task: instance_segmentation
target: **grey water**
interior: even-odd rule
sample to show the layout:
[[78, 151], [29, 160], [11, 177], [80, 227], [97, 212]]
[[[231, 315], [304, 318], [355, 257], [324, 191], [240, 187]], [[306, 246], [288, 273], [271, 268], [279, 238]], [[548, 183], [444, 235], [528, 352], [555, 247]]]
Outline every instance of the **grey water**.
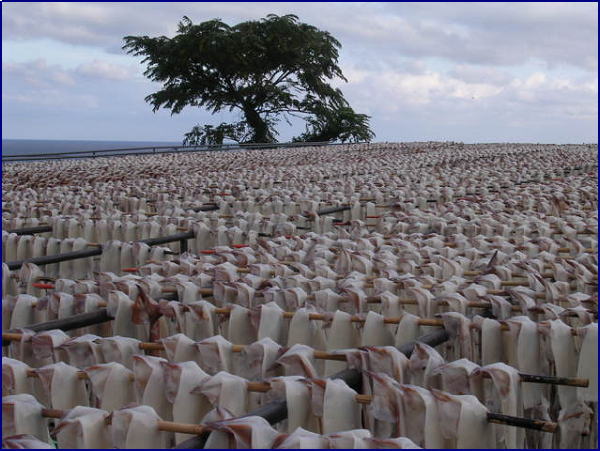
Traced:
[[142, 147], [183, 145], [181, 141], [110, 141], [88, 140], [44, 140], [22, 139], [2, 139], [2, 155], [25, 155], [64, 152], [88, 151], [93, 150], [116, 149], [135, 147]]

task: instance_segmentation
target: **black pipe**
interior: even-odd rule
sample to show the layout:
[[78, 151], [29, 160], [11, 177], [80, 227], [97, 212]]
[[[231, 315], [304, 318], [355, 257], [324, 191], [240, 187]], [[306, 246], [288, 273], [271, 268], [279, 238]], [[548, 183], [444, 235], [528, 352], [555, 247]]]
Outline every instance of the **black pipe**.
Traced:
[[71, 317], [44, 322], [29, 326], [23, 328], [37, 332], [56, 329], [66, 331], [110, 321], [114, 319], [108, 312], [106, 308], [99, 309], [101, 310], [71, 316]]
[[[271, 402], [240, 417], [259, 416], [265, 418], [271, 425], [287, 419], [287, 402], [284, 400], [277, 400]], [[350, 388], [359, 391], [362, 384], [362, 375], [360, 371], [353, 369], [346, 369], [335, 374], [330, 377], [332, 379], [341, 379], [345, 381]], [[211, 431], [207, 431], [199, 435], [191, 438], [178, 444], [174, 449], [203, 449]], [[448, 340], [449, 336], [445, 329], [441, 329], [419, 337], [416, 341], [422, 342], [433, 347], [442, 343]], [[411, 342], [397, 348], [409, 358], [415, 348], [415, 342]]]
[[[345, 206], [331, 207], [319, 210], [314, 213], [319, 216], [349, 210], [353, 207], [347, 205]], [[311, 219], [310, 215], [300, 215], [306, 218]]]
[[190, 209], [195, 212], [206, 211], [212, 211], [219, 210], [220, 207], [218, 205], [214, 204], [212, 205], [204, 205], [200, 207], [197, 207]]
[[420, 342], [428, 345], [434, 347], [449, 340], [450, 338], [449, 333], [443, 328], [439, 329], [427, 334], [421, 336], [417, 338], [414, 342], [410, 342], [398, 347], [399, 351], [406, 355], [407, 358], [410, 358], [414, 349], [416, 342]]
[[[10, 270], [15, 270], [20, 268], [25, 263], [33, 263], [39, 266], [77, 259], [101, 255], [103, 251], [102, 247], [95, 247], [97, 248], [86, 249], [65, 253], [33, 258], [19, 261], [9, 262], [7, 264]], [[173, 235], [166, 236], [141, 240], [139, 242], [144, 243], [150, 246], [185, 240], [194, 238], [196, 234], [192, 231], [188, 231]]]
[[345, 206], [331, 207], [320, 210], [319, 210], [315, 213], [320, 216], [323, 215], [339, 212], [349, 210], [353, 207], [347, 205]]
[[487, 415], [488, 422], [508, 425], [547, 432], [555, 432], [557, 424], [542, 420], [528, 419], [526, 418], [510, 416], [496, 413], [488, 412]]
[[20, 268], [25, 263], [33, 263], [40, 266], [72, 260], [100, 255], [102, 254], [102, 247], [94, 248], [80, 250], [66, 253], [32, 258], [19, 261], [8, 262], [7, 265], [10, 270], [15, 270]]
[[[27, 329], [36, 332], [57, 329], [66, 331], [88, 326], [95, 325], [110, 321], [114, 319], [108, 312], [106, 308], [101, 309], [93, 312], [91, 312], [73, 315], [67, 318], [49, 321], [21, 327], [21, 329]], [[172, 294], [164, 294], [160, 297], [169, 300], [177, 300], [177, 293]], [[3, 339], [2, 346], [8, 346], [11, 342]]]
[[44, 226], [40, 226], [30, 227], [18, 229], [14, 229], [6, 230], [6, 232], [11, 233], [13, 233], [19, 235], [26, 235], [39, 233], [52, 232], [52, 226], [48, 225]]
[[243, 418], [253, 416], [259, 416], [265, 419], [271, 424], [275, 424], [281, 422], [287, 418], [287, 403], [285, 399], [281, 400], [276, 400], [256, 409], [245, 415], [238, 417]]
[[[273, 401], [238, 418], [254, 416], [258, 416], [263, 418], [271, 424], [279, 423], [287, 418], [287, 403], [285, 399]], [[356, 370], [350, 370], [346, 369], [335, 374], [330, 377], [332, 379], [342, 379], [354, 390], [359, 391], [362, 381], [362, 377], [360, 372]], [[175, 446], [174, 449], [203, 449], [211, 431], [207, 431], [199, 435], [191, 438]]]
[[188, 251], [188, 244], [186, 239], [182, 239], [181, 241], [180, 239], [180, 254], [182, 254]]
[[150, 246], [158, 245], [172, 242], [190, 239], [195, 238], [195, 234], [192, 230], [187, 232], [183, 232], [173, 235], [162, 237], [152, 238], [140, 240], [138, 242], [146, 244]]
[[[58, 329], [66, 331], [110, 321], [114, 319], [108, 312], [106, 308], [104, 308], [97, 311], [75, 315], [67, 318], [59, 319], [21, 327], [21, 329], [25, 329], [37, 332]], [[8, 346], [11, 342], [3, 339], [2, 346]]]

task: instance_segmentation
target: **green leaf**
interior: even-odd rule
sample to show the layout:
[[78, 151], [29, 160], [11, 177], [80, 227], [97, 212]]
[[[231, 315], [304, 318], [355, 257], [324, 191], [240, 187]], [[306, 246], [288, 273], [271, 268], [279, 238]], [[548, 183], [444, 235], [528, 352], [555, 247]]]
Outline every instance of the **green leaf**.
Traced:
[[177, 34], [173, 37], [125, 36], [123, 49], [132, 55], [143, 57], [142, 64], [146, 65], [145, 76], [163, 87], [145, 98], [155, 112], [162, 108], [169, 109], [173, 115], [188, 107], [202, 108], [214, 114], [223, 110], [236, 111], [242, 115], [242, 121], [234, 124], [196, 126], [185, 138], [186, 142], [217, 142], [223, 139], [240, 139], [246, 142], [274, 142], [277, 135], [276, 124], [287, 115], [301, 115], [307, 122], [306, 132], [298, 138], [329, 140], [370, 140], [374, 135], [370, 129], [368, 116], [354, 113], [340, 90], [332, 88], [329, 83], [337, 77], [347, 82], [338, 64], [340, 42], [327, 32], [302, 22], [294, 15], [279, 16], [270, 13], [264, 19], [242, 22], [232, 27], [217, 19], [195, 24], [185, 15], [179, 23]]

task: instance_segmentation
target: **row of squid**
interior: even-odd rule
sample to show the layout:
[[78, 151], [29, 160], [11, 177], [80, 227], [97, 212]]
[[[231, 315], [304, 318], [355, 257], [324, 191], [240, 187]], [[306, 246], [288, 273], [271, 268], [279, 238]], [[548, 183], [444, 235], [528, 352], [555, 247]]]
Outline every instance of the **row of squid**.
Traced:
[[[88, 327], [82, 331], [104, 336], [115, 335], [129, 336], [143, 340], [156, 339], [181, 332], [194, 339], [202, 339], [219, 334], [238, 344], [247, 344], [267, 336], [282, 345], [301, 343], [323, 350], [370, 345], [403, 345], [434, 328], [451, 326], [461, 332], [470, 359], [491, 362], [480, 351], [475, 352], [473, 343], [481, 343], [491, 329], [497, 335], [511, 330], [510, 324], [516, 318], [534, 328], [539, 335], [544, 333], [543, 321], [559, 320], [570, 327], [582, 327], [594, 323], [597, 313], [582, 304], [565, 308], [549, 303], [537, 304], [535, 308], [527, 308], [526, 302], [515, 308], [501, 298], [489, 297], [487, 302], [461, 303], [457, 295], [439, 298], [426, 307], [435, 307], [434, 313], [428, 316], [420, 315], [415, 305], [403, 305], [392, 295], [384, 295], [379, 312], [372, 310], [359, 314], [324, 308], [331, 306], [317, 303], [309, 303], [286, 310], [273, 301], [248, 308], [235, 303], [218, 306], [205, 300], [189, 302], [171, 301], [164, 299], [157, 302], [143, 294], [142, 284], [135, 285], [117, 284], [126, 291], [110, 290], [105, 298], [95, 293], [73, 295], [59, 292], [40, 298], [24, 295], [3, 299], [3, 331], [25, 327], [35, 323], [68, 318], [75, 314], [96, 312], [106, 307], [115, 321], [101, 325]], [[493, 356], [511, 355], [500, 344]], [[293, 296], [299, 290], [290, 290], [287, 294]]]
[[[278, 214], [293, 216], [304, 214], [313, 214], [322, 209], [334, 206], [348, 205], [352, 208], [343, 216], [342, 220], [360, 219], [361, 207], [363, 215], [369, 207], [368, 215], [374, 214], [373, 209], [391, 205], [415, 215], [428, 210], [453, 209], [458, 205], [466, 209], [466, 214], [491, 212], [519, 214], [522, 218], [541, 216], [557, 217], [581, 214], [593, 208], [598, 196], [592, 185], [587, 185], [589, 177], [571, 180], [571, 176], [568, 181], [558, 182], [554, 180], [524, 188], [506, 187], [495, 187], [488, 192], [487, 188], [460, 189], [444, 188], [450, 195], [423, 194], [421, 185], [414, 192], [406, 187], [406, 179], [402, 186], [385, 195], [380, 192], [367, 192], [363, 193], [339, 192], [335, 197], [319, 191], [310, 196], [314, 199], [291, 195], [281, 198], [270, 190], [268, 197], [262, 189], [254, 192], [239, 188], [231, 193], [220, 193], [218, 187], [212, 188], [218, 193], [212, 196], [203, 195], [190, 197], [190, 201], [182, 202], [178, 199], [146, 200], [141, 203], [137, 197], [126, 197], [127, 203], [120, 208], [102, 208], [102, 194], [95, 191], [90, 192], [86, 205], [81, 205], [81, 199], [73, 199], [69, 202], [53, 202], [47, 199], [43, 202], [33, 199], [5, 204], [4, 221], [14, 227], [35, 225], [26, 221], [45, 220], [63, 215], [86, 218], [95, 217], [106, 218], [119, 215], [136, 216], [153, 215], [174, 217], [201, 218], [202, 209], [212, 206], [218, 207], [220, 213], [230, 215], [244, 213], [267, 216]], [[128, 206], [131, 202], [140, 204], [138, 209]], [[550, 185], [554, 190], [545, 192]]]
[[[59, 448], [166, 448], [201, 435], [207, 448], [595, 448], [597, 441], [597, 188], [596, 146], [577, 146], [438, 143], [384, 143], [195, 155], [191, 153], [73, 161], [32, 162], [3, 165], [3, 228], [50, 225], [53, 232], [32, 236], [3, 233], [3, 263], [102, 245], [102, 256], [37, 266], [26, 262], [17, 270], [3, 269], [3, 447], [46, 447], [53, 436]], [[78, 325], [78, 329], [34, 332], [29, 326], [53, 320], [66, 320], [81, 313], [102, 314], [104, 323]], [[558, 423], [557, 434], [494, 423], [493, 413]], [[177, 242], [150, 247], [138, 240], [185, 232], [195, 232], [183, 254]], [[272, 425], [259, 416], [245, 416], [283, 399], [287, 418]], [[418, 342], [409, 358], [399, 349], [434, 331], [450, 338], [435, 348]], [[348, 210], [318, 214], [322, 209], [348, 205]], [[355, 382], [346, 377], [348, 370], [359, 377]]]
[[[192, 243], [192, 254], [205, 253], [209, 249], [220, 246], [238, 246], [248, 238], [252, 245], [239, 252], [243, 257], [239, 264], [274, 263], [281, 259], [313, 266], [327, 266], [346, 274], [350, 271], [358, 271], [370, 275], [375, 271], [382, 268], [416, 274], [420, 272], [438, 277], [455, 275], [460, 276], [464, 270], [476, 270], [499, 261], [507, 267], [502, 276], [510, 278], [513, 272], [519, 274], [514, 265], [520, 265], [525, 258], [553, 263], [554, 276], [562, 282], [565, 274], [578, 274], [583, 282], [592, 283], [589, 274], [597, 273], [597, 260], [594, 253], [598, 242], [593, 239], [587, 240], [594, 248], [585, 248], [579, 240], [567, 238], [564, 242], [546, 237], [531, 239], [523, 237], [510, 239], [497, 236], [490, 238], [481, 235], [471, 238], [461, 235], [453, 235], [451, 242], [441, 235], [403, 234], [387, 236], [376, 233], [360, 233], [360, 223], [353, 224], [350, 230], [333, 237], [311, 233], [300, 236], [286, 235], [274, 240], [262, 239], [255, 233], [253, 237], [247, 236], [238, 228], [219, 227], [215, 234], [203, 223], [196, 223], [192, 227], [196, 235]], [[164, 247], [151, 248], [139, 242], [122, 242], [114, 240], [104, 244], [99, 268], [95, 268], [89, 258], [83, 266], [69, 262], [49, 265], [49, 276], [55, 276], [58, 270], [65, 277], [74, 277], [68, 269], [75, 268], [81, 279], [95, 269], [119, 273], [125, 268], [146, 265], [149, 260], [163, 261], [172, 250]], [[10, 234], [3, 232], [3, 261], [14, 261], [86, 249], [90, 242], [82, 238], [69, 238], [61, 240], [39, 236]], [[558, 257], [568, 251], [576, 259], [562, 260]], [[439, 255], [445, 268], [430, 262]], [[562, 264], [566, 261], [576, 262], [577, 268]], [[175, 234], [178, 228], [171, 223], [171, 230], [165, 232]], [[497, 250], [493, 261], [487, 256]]]
[[[540, 384], [523, 382], [519, 370], [502, 362], [480, 366], [465, 358], [447, 363], [435, 349], [419, 343], [409, 360], [394, 347], [368, 347], [340, 350], [335, 355], [344, 355], [346, 362], [326, 361], [338, 365], [328, 371], [338, 371], [346, 366], [359, 369], [363, 375], [363, 390], [371, 399], [362, 398], [342, 381], [318, 378], [322, 371], [314, 357], [325, 358], [306, 345], [296, 344], [284, 350], [268, 337], [244, 347], [234, 347], [221, 337], [212, 337], [196, 343], [181, 334], [162, 339], [165, 358], [143, 355], [139, 341], [123, 337], [100, 338], [92, 335], [70, 338], [60, 331], [43, 332], [33, 335], [23, 330], [23, 340], [10, 347], [22, 360], [27, 353], [32, 359], [31, 364], [46, 365], [34, 370], [21, 361], [3, 357], [3, 396], [25, 393], [35, 394], [47, 408], [64, 409], [88, 405], [114, 411], [134, 401], [152, 407], [162, 419], [194, 424], [204, 422], [212, 409], [223, 409], [231, 416], [239, 416], [282, 394], [288, 401], [288, 414], [287, 429], [289, 433], [299, 427], [318, 433], [328, 433], [358, 428], [366, 423], [379, 439], [402, 435], [425, 447], [452, 446], [434, 431], [423, 434], [423, 429], [434, 427], [427, 419], [421, 423], [402, 411], [403, 403], [417, 407], [404, 397], [409, 396], [428, 397], [432, 400], [459, 402], [465, 394], [474, 398], [462, 408], [472, 409], [474, 405], [511, 415], [556, 418], [561, 426], [561, 440], [582, 439], [582, 432], [590, 439], [590, 423], [597, 396], [597, 363], [582, 359], [578, 364], [573, 362], [574, 352], [561, 346], [566, 326], [559, 321], [549, 322], [548, 348], [550, 364], [560, 372], [574, 373], [573, 368], [577, 368], [577, 376], [589, 378], [589, 388], [557, 387], [557, 392]], [[537, 375], [544, 358], [534, 354], [530, 334], [524, 326], [517, 330], [515, 355], [520, 358], [521, 372]], [[597, 355], [597, 323], [584, 328], [581, 352]], [[525, 438], [506, 429], [497, 439], [509, 448], [523, 446]], [[528, 438], [542, 447], [548, 447], [551, 437], [538, 434]], [[456, 336], [451, 346], [464, 346]], [[361, 414], [365, 399], [371, 405]], [[340, 403], [344, 406], [345, 414], [340, 416]], [[28, 342], [35, 352], [24, 348]], [[435, 390], [443, 390], [446, 394], [436, 394]], [[426, 410], [429, 402], [421, 400]], [[336, 393], [327, 396], [330, 389]]]
[[[39, 267], [26, 263], [19, 272], [21, 283], [29, 294], [5, 295], [3, 299], [3, 330], [54, 319], [58, 313], [63, 317], [106, 306], [113, 297], [135, 305], [142, 293], [146, 292], [153, 303], [161, 299], [172, 304], [177, 311], [185, 311], [186, 305], [209, 300], [208, 304], [218, 307], [235, 306], [248, 311], [269, 304], [286, 311], [294, 311], [304, 307], [325, 313], [340, 310], [351, 313], [381, 312], [384, 316], [397, 317], [406, 312], [419, 315], [424, 318], [433, 318], [436, 314], [450, 310], [466, 315], [485, 312], [500, 320], [513, 316], [517, 312], [534, 320], [559, 317], [574, 318], [588, 322], [597, 316], [597, 295], [583, 292], [569, 292], [569, 284], [565, 282], [549, 282], [544, 277], [537, 278], [541, 291], [522, 286], [502, 287], [502, 280], [493, 274], [482, 275], [473, 280], [455, 277], [441, 283], [432, 278], [422, 277], [378, 278], [370, 279], [358, 273], [339, 279], [316, 276], [309, 278], [297, 273], [284, 273], [280, 276], [268, 272], [278, 268], [273, 265], [252, 265], [250, 274], [227, 262], [194, 274], [193, 265], [187, 266], [187, 273], [177, 272], [182, 268], [174, 263], [167, 262], [153, 266], [162, 269], [162, 274], [116, 276], [112, 273], [99, 273], [95, 280], [56, 279], [52, 284], [38, 282], [47, 279]], [[15, 282], [10, 273], [6, 272], [5, 286]], [[178, 301], [169, 301], [174, 295]]]
[[[118, 337], [104, 339], [84, 336], [79, 341], [95, 342], [98, 349], [93, 355], [105, 353], [112, 363], [94, 364], [82, 370], [61, 361], [34, 370], [18, 360], [3, 358], [3, 405], [10, 405], [8, 418], [3, 418], [3, 425], [12, 421], [24, 404], [38, 403], [32, 396], [17, 393], [35, 393], [45, 406], [65, 410], [78, 406], [93, 406], [107, 411], [127, 408], [130, 402], [137, 402], [150, 409], [157, 418], [195, 424], [237, 417], [275, 398], [284, 397], [288, 403], [288, 420], [278, 428], [291, 433], [299, 428], [317, 433], [334, 433], [368, 426], [380, 440], [403, 435], [423, 447], [498, 447], [515, 448], [524, 446], [549, 447], [553, 437], [539, 433], [527, 435], [506, 427], [490, 428], [485, 420], [488, 410], [515, 415], [558, 417], [561, 446], [594, 442], [597, 431], [591, 429], [597, 393], [594, 389], [559, 387], [558, 394], [542, 385], [522, 382], [519, 371], [501, 362], [480, 367], [466, 359], [446, 363], [434, 349], [419, 343], [409, 360], [394, 347], [370, 348], [344, 351], [348, 366], [362, 370], [364, 395], [359, 395], [343, 381], [317, 378], [313, 363], [314, 350], [298, 344], [283, 352], [268, 338], [248, 346], [241, 351], [242, 368], [250, 369], [264, 381], [255, 383], [220, 368], [234, 365], [231, 353], [216, 353], [207, 349], [216, 344], [214, 337], [195, 344], [204, 356], [201, 365], [212, 372], [207, 374], [195, 360], [189, 360], [172, 345], [180, 336], [163, 340], [169, 359], [141, 355], [134, 340]], [[482, 434], [474, 438], [456, 430], [449, 437], [442, 425], [473, 421], [473, 416], [479, 417], [476, 423]], [[77, 339], [70, 339], [54, 352], [65, 352], [81, 367], [91, 363], [91, 353], [83, 353], [69, 348]], [[597, 352], [597, 327], [589, 329], [585, 345]], [[561, 351], [554, 351], [555, 364], [563, 365]], [[57, 331], [52, 331], [34, 339], [41, 343]], [[146, 426], [156, 433], [156, 424], [150, 420]], [[189, 436], [178, 434], [176, 441], [185, 440]], [[13, 426], [14, 430], [23, 433], [27, 428]], [[276, 376], [277, 370], [294, 375]], [[551, 341], [560, 340], [559, 334], [552, 336]], [[560, 401], [560, 406], [552, 401], [553, 397]]]
[[[216, 153], [198, 158], [195, 154], [126, 157], [108, 160], [62, 161], [5, 165], [3, 172], [5, 190], [11, 194], [7, 201], [29, 200], [50, 201], [56, 192], [57, 205], [65, 200], [86, 203], [96, 193], [109, 206], [116, 206], [126, 213], [130, 213], [127, 197], [175, 203], [180, 199], [197, 199], [212, 187], [220, 189], [213, 194], [237, 195], [241, 191], [265, 197], [279, 194], [293, 196], [321, 197], [323, 192], [335, 195], [340, 191], [346, 198], [351, 187], [353, 193], [376, 189], [390, 194], [399, 188], [419, 194], [431, 187], [471, 187], [462, 195], [485, 189], [512, 188], [512, 184], [524, 181], [545, 182], [544, 176], [561, 177], [571, 168], [577, 172], [593, 170], [597, 166], [595, 149], [587, 146], [534, 148], [523, 144], [508, 151], [497, 145], [489, 145], [484, 149], [477, 149], [478, 145], [467, 146], [462, 149], [451, 145], [444, 149], [422, 153], [417, 157], [398, 146], [394, 149], [375, 144], [368, 147], [360, 144], [353, 149], [332, 148], [256, 151], [245, 154]], [[56, 178], [36, 177], [38, 171], [55, 172]], [[567, 193], [575, 191], [566, 184], [563, 190]], [[332, 179], [343, 179], [334, 184]]]
[[[267, 215], [279, 213], [295, 215], [339, 204], [353, 204], [362, 199], [370, 200], [378, 205], [399, 201], [405, 209], [423, 209], [432, 205], [436, 207], [462, 203], [469, 213], [480, 213], [483, 206], [490, 212], [498, 213], [507, 208], [525, 214], [542, 213], [562, 216], [566, 211], [580, 214], [587, 208], [595, 209], [597, 194], [595, 179], [582, 173], [565, 175], [568, 167], [575, 166], [592, 172], [597, 169], [596, 152], [590, 148], [572, 156], [559, 151], [548, 152], [553, 158], [549, 168], [528, 172], [521, 155], [499, 165], [497, 161], [480, 160], [475, 168], [456, 165], [459, 157], [442, 169], [434, 171], [411, 156], [360, 159], [360, 165], [369, 168], [348, 177], [348, 170], [330, 170], [318, 163], [294, 167], [291, 163], [280, 171], [272, 167], [271, 154], [263, 154], [266, 160], [261, 166], [244, 171], [245, 155], [234, 159], [237, 169], [217, 172], [209, 169], [211, 162], [224, 156], [212, 155], [201, 162], [189, 155], [152, 157], [151, 161], [139, 156], [125, 164], [141, 169], [139, 174], [119, 182], [86, 184], [86, 177], [95, 175], [95, 165], [103, 166], [101, 160], [86, 162], [89, 167], [78, 166], [82, 174], [47, 189], [28, 189], [21, 183], [12, 184], [10, 180], [33, 176], [38, 171], [52, 171], [47, 162], [5, 166], [3, 170], [5, 193], [3, 208], [8, 218], [72, 215], [88, 217], [115, 214], [138, 214], [152, 212], [173, 217], [194, 215], [194, 210], [208, 203], [218, 204], [222, 214], [232, 214], [240, 210]], [[333, 149], [320, 153], [345, 165], [355, 154], [341, 154]], [[163, 164], [160, 174], [142, 176], [146, 162]], [[181, 163], [173, 166], [172, 159], [182, 159]], [[56, 177], [65, 177], [67, 171], [62, 171]], [[62, 162], [55, 165], [72, 165], [72, 162]], [[102, 171], [109, 172], [112, 168], [102, 167]]]
[[[318, 434], [299, 427], [290, 434], [278, 432], [262, 417], [254, 416], [234, 418], [222, 409], [216, 409], [207, 419], [212, 422], [200, 430], [210, 432], [204, 449], [401, 449], [422, 449], [411, 440], [405, 437], [386, 439], [375, 438], [368, 429], [359, 429], [327, 434]], [[80, 406], [70, 410], [60, 419], [55, 428], [57, 446], [62, 449], [105, 449], [109, 448], [130, 449], [165, 449], [170, 447], [173, 442], [172, 433], [160, 431], [161, 426], [166, 429], [167, 425], [150, 406], [130, 407], [111, 412], [93, 408]], [[9, 449], [55, 449], [47, 443], [50, 439], [42, 406], [31, 395], [17, 395], [6, 398], [6, 410], [8, 415], [29, 417], [19, 429], [32, 431], [30, 433], [4, 436], [1, 447]], [[16, 428], [8, 427], [6, 433], [12, 432]]]
[[[385, 235], [403, 233], [436, 233], [448, 236], [463, 234], [470, 238], [480, 235], [492, 237], [497, 236], [508, 238], [525, 236], [535, 232], [540, 237], [553, 237], [556, 233], [575, 240], [582, 233], [587, 234], [589, 239], [597, 233], [597, 218], [586, 216], [549, 217], [541, 218], [533, 216], [498, 213], [473, 219], [464, 219], [469, 213], [462, 211], [458, 214], [446, 211], [442, 219], [439, 212], [419, 211], [415, 213], [384, 211], [371, 202], [361, 204], [357, 202], [346, 211], [341, 212], [346, 218], [336, 219], [331, 216], [319, 217], [317, 213], [305, 211], [305, 216], [276, 213], [265, 215], [244, 210], [235, 210], [227, 214], [220, 210], [216, 212], [199, 212], [191, 216], [158, 216], [132, 215], [124, 218], [120, 215], [111, 215], [104, 218], [91, 218], [85, 215], [75, 217], [19, 218], [4, 221], [4, 229], [15, 229], [38, 226], [42, 221], [52, 226], [52, 236], [59, 239], [70, 238], [84, 238], [91, 242], [103, 243], [111, 240], [132, 241], [173, 234], [176, 230], [191, 229], [195, 223], [202, 222], [213, 231], [223, 226], [235, 227], [246, 233], [251, 232], [274, 234], [284, 224], [295, 231], [320, 229], [322, 233], [338, 232], [341, 225], [349, 225], [348, 221], [362, 221], [354, 224], [372, 227], [376, 231]], [[387, 210], [395, 207], [390, 205]]]

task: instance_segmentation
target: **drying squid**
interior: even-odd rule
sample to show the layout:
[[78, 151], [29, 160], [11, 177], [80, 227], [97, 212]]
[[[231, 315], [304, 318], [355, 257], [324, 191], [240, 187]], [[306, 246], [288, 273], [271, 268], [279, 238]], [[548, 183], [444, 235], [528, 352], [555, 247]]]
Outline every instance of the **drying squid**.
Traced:
[[479, 402], [475, 396], [469, 395], [453, 395], [433, 389], [432, 393], [435, 398], [438, 405], [438, 412], [440, 419], [442, 436], [449, 442], [451, 447], [455, 447], [459, 449], [488, 449], [494, 447], [493, 439], [492, 428], [487, 419], [487, 409]]
[[281, 346], [269, 338], [265, 338], [245, 347], [242, 353], [242, 362], [237, 372], [239, 374], [243, 374], [248, 380], [263, 380], [277, 375], [276, 363], [281, 353]]
[[5, 357], [2, 357], [2, 396], [13, 395], [24, 393], [31, 393], [32, 389], [31, 382], [26, 373], [30, 370], [30, 367], [24, 363], [18, 360]]
[[290, 435], [283, 434], [275, 438], [273, 445], [273, 449], [326, 449], [328, 446], [328, 442], [326, 438], [321, 435], [306, 430], [298, 426]]
[[87, 449], [91, 448], [96, 449], [104, 449], [111, 448], [110, 432], [106, 420], [108, 413], [107, 411], [88, 407], [78, 406], [66, 412], [68, 413], [58, 422], [54, 431], [56, 435], [59, 448], [64, 449]]
[[93, 365], [84, 369], [90, 380], [93, 393], [97, 402], [97, 407], [107, 411], [111, 411], [120, 409], [133, 402], [137, 399], [134, 387], [134, 374], [132, 371], [121, 364], [113, 361], [108, 363]]
[[329, 434], [325, 436], [329, 444], [329, 448], [334, 449], [366, 449], [368, 446], [368, 440], [372, 437], [370, 431], [365, 429], [354, 429], [356, 430], [345, 431]]
[[[503, 363], [494, 363], [474, 370], [473, 374], [475, 378], [481, 375], [486, 374], [490, 376], [490, 381], [481, 380], [483, 392], [480, 396], [484, 398], [486, 407], [491, 411], [500, 412], [507, 415], [516, 416], [522, 416], [523, 412], [523, 405], [520, 378], [518, 371], [514, 368]], [[520, 448], [524, 446], [524, 442], [525, 436], [524, 431], [500, 425], [494, 425], [495, 436], [497, 445], [504, 448]]]
[[444, 439], [440, 422], [439, 417], [437, 404], [434, 397], [430, 391], [421, 387], [410, 385], [399, 385], [402, 395], [402, 407], [404, 412], [411, 412], [408, 414], [404, 415], [404, 424], [405, 430], [402, 435], [410, 439], [416, 444], [425, 448], [440, 448], [444, 447]]
[[235, 445], [234, 449], [268, 449], [272, 447], [274, 441], [278, 434], [269, 424], [264, 418], [256, 416], [250, 416], [246, 417], [230, 419], [224, 420], [211, 424], [211, 428], [231, 434], [235, 441]]
[[440, 375], [435, 370], [445, 363], [443, 357], [433, 348], [423, 343], [417, 342], [409, 361], [410, 380], [412, 384], [429, 388], [432, 387], [440, 387]]
[[169, 447], [170, 439], [170, 434], [159, 430], [158, 423], [161, 419], [151, 407], [142, 405], [140, 406], [121, 409], [113, 412], [112, 416], [111, 435], [112, 445], [116, 448], [160, 449]]
[[[212, 407], [207, 398], [203, 395], [193, 392], [193, 389], [197, 387], [210, 377], [194, 362], [190, 361], [179, 363], [170, 363], [162, 361], [161, 364], [164, 370], [165, 390], [166, 398], [172, 405], [172, 411], [173, 421], [181, 423], [196, 424], [200, 423], [203, 417], [209, 412]], [[176, 444], [192, 437], [188, 434], [175, 433], [175, 438]]]
[[166, 396], [165, 387], [165, 380], [163, 363], [168, 362], [164, 359], [159, 357], [140, 355], [133, 355], [133, 370], [135, 378], [135, 386], [137, 394], [137, 398], [142, 405], [147, 405], [153, 408], [160, 417], [165, 420], [170, 421], [172, 416], [172, 411]]
[[[359, 342], [360, 337], [354, 325], [351, 321], [351, 315], [347, 313], [339, 310], [335, 312], [332, 323], [327, 333], [327, 350], [348, 349], [357, 347]], [[344, 362], [327, 361], [325, 364], [325, 375], [331, 375], [345, 368]]]
[[85, 381], [78, 377], [78, 369], [63, 362], [59, 362], [54, 364], [48, 365], [35, 370], [49, 399], [49, 406], [55, 409], [70, 409], [77, 406], [88, 406], [88, 399]]
[[2, 446], [3, 449], [56, 449], [48, 443], [44, 442], [29, 434], [19, 434], [16, 435], [5, 437], [3, 435]]
[[285, 398], [287, 405], [287, 432], [293, 432], [299, 427], [314, 432], [319, 431], [319, 425], [317, 417], [313, 413], [311, 403], [311, 391], [306, 381], [300, 376], [285, 376], [271, 379], [272, 393], [268, 394], [275, 399]]
[[357, 393], [349, 387], [344, 381], [337, 379], [327, 379], [325, 383], [324, 391], [322, 400], [315, 398], [314, 387], [313, 390], [313, 403], [322, 404], [322, 411], [323, 433], [330, 433], [359, 428], [361, 427], [361, 408], [355, 399]]
[[45, 407], [37, 401], [31, 394], [18, 394], [16, 395], [3, 396], [2, 401], [2, 437], [6, 437], [21, 434], [29, 434], [46, 443], [50, 443], [50, 438], [48, 430], [48, 422], [42, 415], [42, 409]]
[[286, 375], [302, 375], [309, 378], [314, 378], [318, 376], [318, 372], [315, 367], [314, 354], [314, 349], [304, 345], [296, 344], [284, 353], [276, 362], [284, 367]]
[[192, 391], [192, 393], [204, 395], [211, 403], [214, 406], [225, 410], [235, 417], [240, 416], [246, 413], [248, 401], [247, 383], [245, 379], [223, 371], [215, 375], [205, 379], [196, 387]]

